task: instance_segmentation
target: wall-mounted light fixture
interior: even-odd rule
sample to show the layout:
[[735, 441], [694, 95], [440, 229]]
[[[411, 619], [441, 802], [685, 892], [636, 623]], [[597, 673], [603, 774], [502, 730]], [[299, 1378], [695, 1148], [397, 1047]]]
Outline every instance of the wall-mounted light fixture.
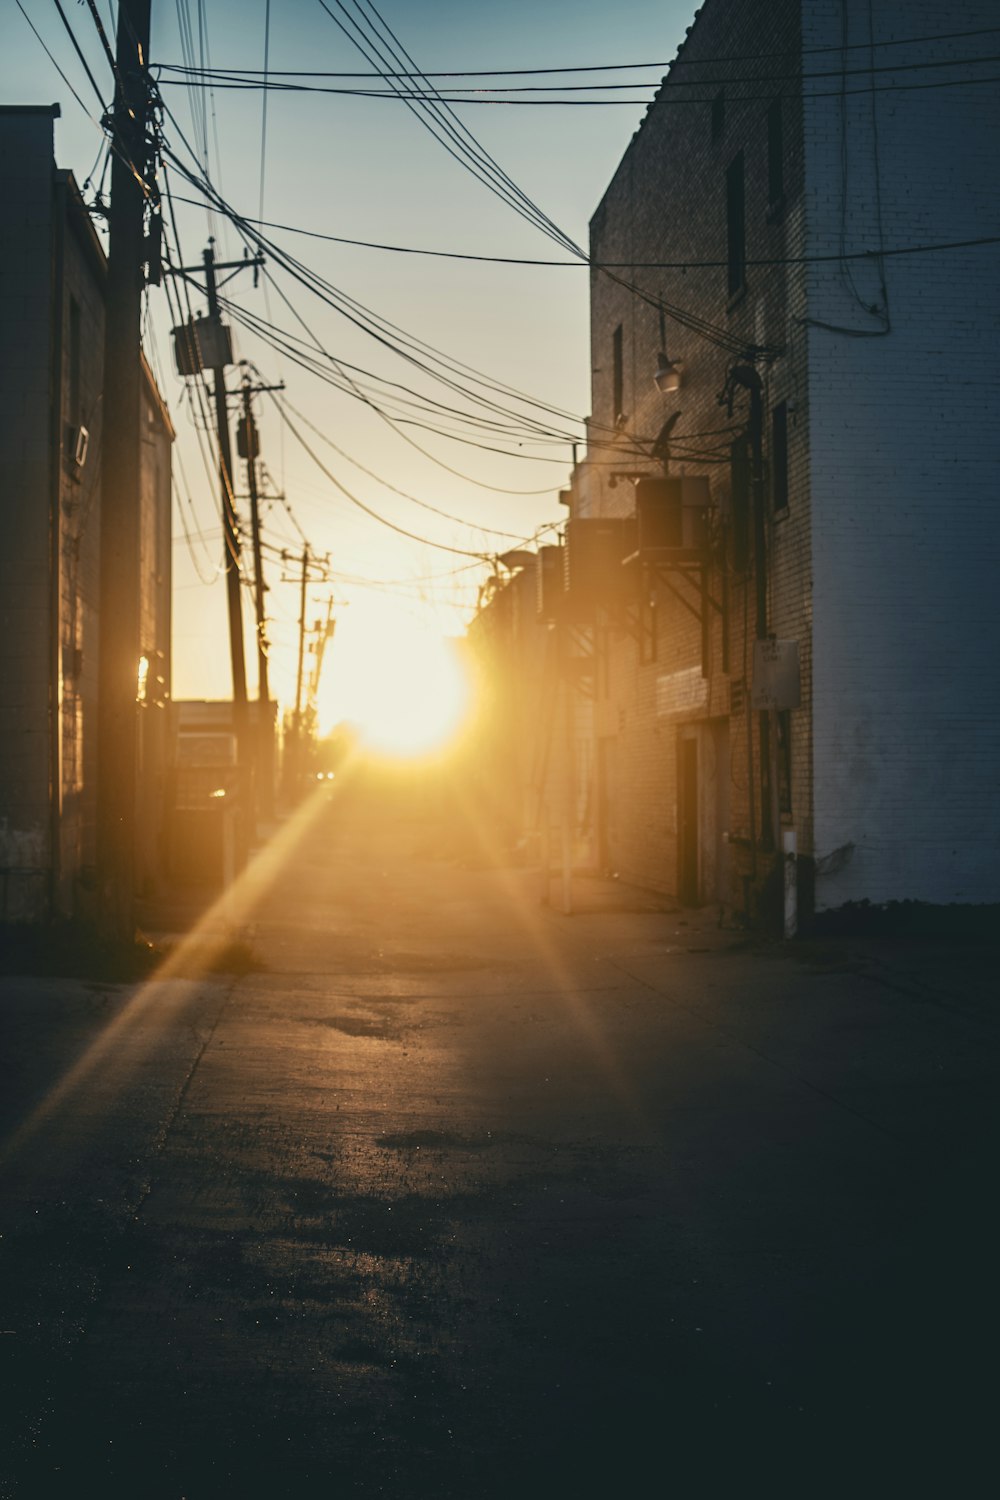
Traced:
[[655, 385], [661, 393], [666, 394], [678, 391], [681, 387], [683, 366], [681, 362], [670, 360], [666, 352], [662, 350], [658, 354], [656, 370], [653, 377]]
[[657, 365], [653, 378], [657, 388], [663, 395], [678, 391], [682, 382], [683, 363], [676, 360], [670, 360], [666, 352], [665, 312], [661, 305], [659, 313], [660, 349], [657, 359]]

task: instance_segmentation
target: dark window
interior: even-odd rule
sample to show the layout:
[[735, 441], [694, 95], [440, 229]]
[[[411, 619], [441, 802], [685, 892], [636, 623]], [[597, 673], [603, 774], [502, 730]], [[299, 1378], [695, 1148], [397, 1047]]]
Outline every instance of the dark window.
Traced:
[[768, 191], [769, 205], [773, 209], [780, 205], [784, 196], [784, 167], [782, 113], [782, 103], [779, 97], [772, 102], [767, 114], [767, 141]]
[[721, 89], [712, 100], [711, 109], [711, 138], [713, 143], [719, 141], [723, 134], [725, 126], [725, 92]]
[[69, 359], [68, 378], [68, 418], [70, 425], [76, 427], [80, 424], [81, 404], [81, 332], [80, 307], [76, 299], [71, 297], [69, 304], [69, 320], [68, 355]]
[[726, 181], [727, 258], [728, 272], [728, 292], [731, 297], [743, 289], [745, 281], [745, 207], [744, 156], [740, 151], [727, 168]]
[[778, 512], [787, 509], [789, 501], [788, 474], [787, 415], [787, 404], [783, 402], [773, 408], [771, 424], [771, 489], [773, 511]]
[[750, 461], [747, 438], [742, 436], [732, 442], [730, 452], [731, 512], [731, 558], [734, 571], [744, 574], [747, 570], [749, 558], [750, 480]]
[[791, 745], [791, 716], [789, 710], [780, 710], [775, 714], [777, 743], [777, 769], [779, 814], [791, 816], [792, 812]]
[[617, 422], [618, 418], [623, 414], [624, 407], [623, 396], [623, 329], [621, 323], [614, 329], [613, 340], [613, 420]]

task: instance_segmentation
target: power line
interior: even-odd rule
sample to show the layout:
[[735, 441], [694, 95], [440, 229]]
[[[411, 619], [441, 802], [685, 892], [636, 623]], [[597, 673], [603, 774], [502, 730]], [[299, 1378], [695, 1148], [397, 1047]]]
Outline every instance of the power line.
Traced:
[[74, 98], [84, 112], [96, 127], [103, 134], [102, 128], [91, 114], [89, 109], [80, 96], [35, 26], [20, 0], [15, 0], [19, 10]]
[[339, 455], [363, 473], [393, 493], [446, 520], [459, 523], [471, 528], [509, 539], [519, 538], [519, 534], [479, 523], [447, 512], [420, 498], [400, 489], [373, 472], [339, 447], [331, 438], [288, 402], [271, 395], [280, 412], [283, 405], [287, 406], [297, 418]]
[[[426, 81], [433, 97], [418, 101], [426, 107], [419, 110], [412, 99], [405, 97], [403, 101], [418, 120], [446, 150], [490, 191], [528, 221], [575, 253], [579, 250], [499, 166], [445, 101], [434, 98], [432, 86]], [[374, 41], [366, 30], [349, 16], [340, 0], [333, 1], [361, 38], [360, 42], [334, 14], [325, 0], [318, 0], [320, 7], [371, 64], [374, 60], [368, 48], [373, 46], [376, 56], [383, 64], [404, 63], [416, 68], [413, 58], [399, 45], [390, 29], [378, 18], [390, 38], [387, 57], [377, 32]], [[368, 9], [378, 17], [378, 13], [370, 3]]]
[[[230, 90], [318, 94], [330, 96], [477, 105], [600, 107], [649, 105], [649, 98], [583, 99], [555, 98], [536, 99], [510, 98], [510, 94], [558, 90], [562, 94], [571, 92], [618, 91], [637, 84], [526, 85], [484, 89], [454, 88], [446, 95], [436, 90], [368, 89], [297, 82], [280, 82], [216, 73], [211, 78], [195, 80], [195, 86]], [[802, 88], [801, 84], [834, 77], [905, 73], [918, 70], [978, 66], [1000, 61], [998, 54], [809, 73], [763, 74], [701, 78], [689, 80], [652, 80], [637, 86], [659, 90], [655, 102], [680, 105], [713, 103], [711, 97], [677, 97], [676, 93], [663, 94], [664, 88], [683, 89], [793, 84], [804, 99], [840, 96], [841, 90], [830, 92]], [[937, 80], [924, 84], [876, 84], [877, 92], [936, 87], [949, 87], [996, 81], [992, 77]], [[191, 79], [161, 79], [168, 86], [190, 86]], [[768, 97], [738, 94], [737, 102]], [[393, 74], [379, 75], [391, 83]], [[868, 92], [867, 88], [848, 93]]]
[[[549, 432], [533, 427], [515, 427], [469, 413], [422, 395], [401, 383], [387, 380], [356, 364], [339, 359], [334, 362], [338, 370], [355, 372], [392, 390], [406, 393], [392, 397], [399, 405], [410, 407], [442, 420], [451, 419], [461, 421], [476, 430], [518, 439], [522, 442], [537, 442], [567, 444], [575, 440], [571, 436]], [[219, 298], [232, 317], [254, 331], [266, 336], [264, 329], [282, 339], [301, 344], [301, 340], [227, 298]], [[351, 381], [351, 393], [366, 389]], [[326, 357], [334, 364], [332, 355]]]
[[[481, 171], [469, 165], [470, 157], [481, 167], [485, 164], [493, 191], [497, 191], [497, 181], [503, 184], [505, 192], [501, 194], [519, 214], [580, 259], [590, 264], [588, 254], [532, 202], [485, 150], [446, 102], [441, 100], [444, 116], [461, 131], [464, 162], [480, 181], [484, 181]], [[668, 311], [673, 318], [706, 341], [730, 354], [753, 357], [779, 352], [754, 346], [748, 350], [746, 340], [712, 324], [709, 320], [668, 304], [662, 298], [656, 298], [611, 271], [603, 270], [603, 274], [641, 300], [658, 310]], [[335, 20], [340, 29], [350, 36], [332, 14], [325, 0], [317, 0], [322, 9]], [[413, 68], [417, 65], [401, 45], [395, 56], [402, 56]], [[371, 0], [365, 0], [367, 9], [378, 18], [378, 12]], [[379, 17], [383, 30], [396, 41], [390, 28]], [[344, 9], [341, 0], [334, 0], [340, 10]], [[446, 128], [458, 139], [449, 122]], [[422, 123], [427, 123], [423, 115], [417, 114]], [[355, 42], [363, 54], [365, 49]], [[442, 118], [432, 111], [436, 120]], [[506, 194], [507, 187], [514, 196]]]
[[[392, 253], [492, 264], [581, 270], [600, 269], [671, 269], [684, 271], [723, 268], [729, 264], [727, 260], [711, 260], [599, 262], [490, 255], [371, 241], [329, 234], [277, 221], [259, 220], [260, 226], [326, 242]], [[746, 258], [747, 267], [762, 267], [806, 264], [869, 258], [877, 252], [867, 251], [793, 256]], [[881, 250], [877, 254], [898, 256], [947, 251], [998, 243], [1000, 237], [992, 236], [968, 240], [917, 244]], [[202, 208], [203, 201], [175, 194], [175, 201]]]
[[[370, 78], [391, 77], [402, 80], [418, 78], [497, 77], [616, 72], [634, 70], [711, 65], [761, 60], [788, 55], [788, 48], [771, 52], [728, 54], [690, 59], [678, 55], [671, 61], [653, 61], [633, 63], [588, 65], [571, 65], [483, 70], [463, 70], [398, 73], [303, 70], [271, 70], [272, 76], [297, 77]], [[802, 55], [813, 55], [847, 51], [868, 50], [871, 45], [881, 48], [912, 45], [996, 34], [1000, 27], [981, 28], [892, 39], [874, 43], [836, 44], [801, 49]], [[257, 74], [261, 70], [253, 69], [228, 68], [222, 71], [231, 74]]]
[[[745, 76], [733, 75], [685, 80], [671, 80], [674, 87], [691, 88], [712, 85], [802, 82], [848, 76], [865, 76], [961, 66], [975, 66], [1000, 60], [994, 53], [952, 58], [939, 58], [903, 63], [889, 63], [811, 72], [771, 73], [756, 72]], [[323, 92], [368, 97], [442, 98], [438, 91], [414, 90], [410, 92], [333, 87], [315, 84], [274, 82], [276, 77], [289, 75], [248, 74], [243, 70], [213, 70], [210, 74], [202, 75], [204, 87], [214, 83], [222, 86], [253, 89]], [[451, 94], [464, 96], [478, 94], [502, 95], [542, 91], [563, 93], [607, 91], [620, 91], [633, 87], [662, 88], [669, 80], [660, 78], [640, 81], [573, 84], [534, 84], [475, 87], [451, 87]], [[396, 75], [384, 73], [372, 75], [390, 82]], [[327, 75], [305, 73], [298, 76], [302, 79]], [[688, 66], [708, 65], [700, 61], [689, 60]], [[169, 64], [160, 64], [164, 70], [172, 70]]]
[[264, 67], [263, 71], [265, 87], [262, 96], [262, 105], [259, 200], [258, 222], [262, 219], [263, 213], [266, 161], [267, 121], [267, 92], [270, 28], [270, 0], [266, 0], [264, 28]]
[[95, 93], [102, 111], [105, 107], [105, 98], [95, 78], [74, 31], [64, 11], [60, 0], [54, 0], [55, 6], [80, 61]]
[[87, 0], [88, 7], [104, 51], [107, 62], [117, 83], [121, 86], [122, 82], [119, 72], [115, 55], [96, 4], [94, 0]]
[[[229, 216], [251, 242], [267, 252], [273, 261], [352, 324], [411, 364], [456, 393], [498, 415], [514, 418], [527, 432], [547, 436], [559, 442], [574, 442], [574, 435], [544, 427], [537, 418], [512, 410], [456, 381], [471, 377], [473, 384], [549, 415], [580, 423], [579, 417], [530, 396], [444, 354], [426, 341], [419, 339], [377, 314], [283, 250], [229, 206], [207, 180], [194, 178], [173, 153], [168, 151], [168, 155], [185, 177], [206, 194]], [[423, 356], [429, 357], [440, 369], [430, 369]], [[466, 420], [478, 420], [464, 413]]]
[[489, 559], [491, 553], [461, 548], [434, 541], [406, 529], [387, 519], [363, 502], [342, 484], [323, 462], [288, 417], [287, 412], [282, 412], [283, 418], [290, 431], [324, 474], [349, 501], [380, 524], [403, 536], [427, 546], [461, 556], [474, 558], [485, 561]]

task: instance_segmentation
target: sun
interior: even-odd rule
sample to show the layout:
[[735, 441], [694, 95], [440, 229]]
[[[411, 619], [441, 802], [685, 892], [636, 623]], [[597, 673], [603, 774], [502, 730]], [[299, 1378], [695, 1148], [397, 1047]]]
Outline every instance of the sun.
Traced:
[[352, 721], [364, 746], [377, 754], [399, 759], [417, 759], [436, 753], [455, 741], [471, 714], [473, 696], [471, 678], [457, 643], [409, 619], [380, 616], [358, 621], [356, 630], [338, 634], [330, 676], [339, 716]]

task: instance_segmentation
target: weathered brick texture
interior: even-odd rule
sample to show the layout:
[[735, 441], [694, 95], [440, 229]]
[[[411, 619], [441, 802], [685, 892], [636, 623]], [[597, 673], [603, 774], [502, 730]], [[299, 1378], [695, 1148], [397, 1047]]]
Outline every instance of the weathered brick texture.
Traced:
[[[605, 807], [601, 854], [626, 877], [682, 895], [685, 739], [697, 745], [697, 899], [737, 903], [764, 890], [775, 862], [767, 846], [791, 828], [807, 861], [814, 859], [817, 907], [857, 900], [995, 901], [1000, 898], [1000, 705], [993, 663], [1000, 640], [994, 594], [1000, 536], [994, 509], [1000, 424], [996, 413], [997, 245], [896, 255], [887, 252], [1000, 234], [994, 175], [1000, 140], [996, 87], [972, 83], [981, 37], [891, 48], [876, 43], [974, 30], [995, 20], [995, 6], [767, 0], [708, 0], [591, 221], [592, 258], [613, 271], [592, 270], [592, 410], [587, 457], [574, 478], [576, 514], [628, 514], [635, 498], [627, 471], [656, 472], [649, 449], [671, 416], [670, 473], [708, 475], [713, 503], [710, 593], [727, 611], [711, 610], [710, 647], [700, 690], [701, 628], [688, 607], [698, 594], [680, 573], [654, 577], [655, 629], [610, 629], [600, 637], [604, 660], [595, 710], [597, 803]], [[788, 714], [790, 783], [761, 773], [761, 716], [749, 713], [756, 618], [756, 548], [739, 564], [728, 445], [749, 427], [749, 394], [737, 388], [731, 412], [717, 401], [731, 365], [753, 360], [762, 393], [768, 635], [798, 642], [802, 703]], [[729, 288], [726, 174], [742, 156], [746, 266], [740, 286]], [[788, 507], [774, 509], [773, 412], [787, 410]], [[661, 395], [651, 379], [664, 338], [669, 357], [684, 364], [680, 391]], [[865, 72], [866, 68], [956, 58], [953, 69]], [[700, 331], [672, 316], [672, 307], [705, 322]], [[776, 812], [769, 829], [761, 805], [768, 790]], [[783, 727], [772, 714], [764, 727], [774, 741]], [[910, 88], [947, 79], [958, 86]]]

